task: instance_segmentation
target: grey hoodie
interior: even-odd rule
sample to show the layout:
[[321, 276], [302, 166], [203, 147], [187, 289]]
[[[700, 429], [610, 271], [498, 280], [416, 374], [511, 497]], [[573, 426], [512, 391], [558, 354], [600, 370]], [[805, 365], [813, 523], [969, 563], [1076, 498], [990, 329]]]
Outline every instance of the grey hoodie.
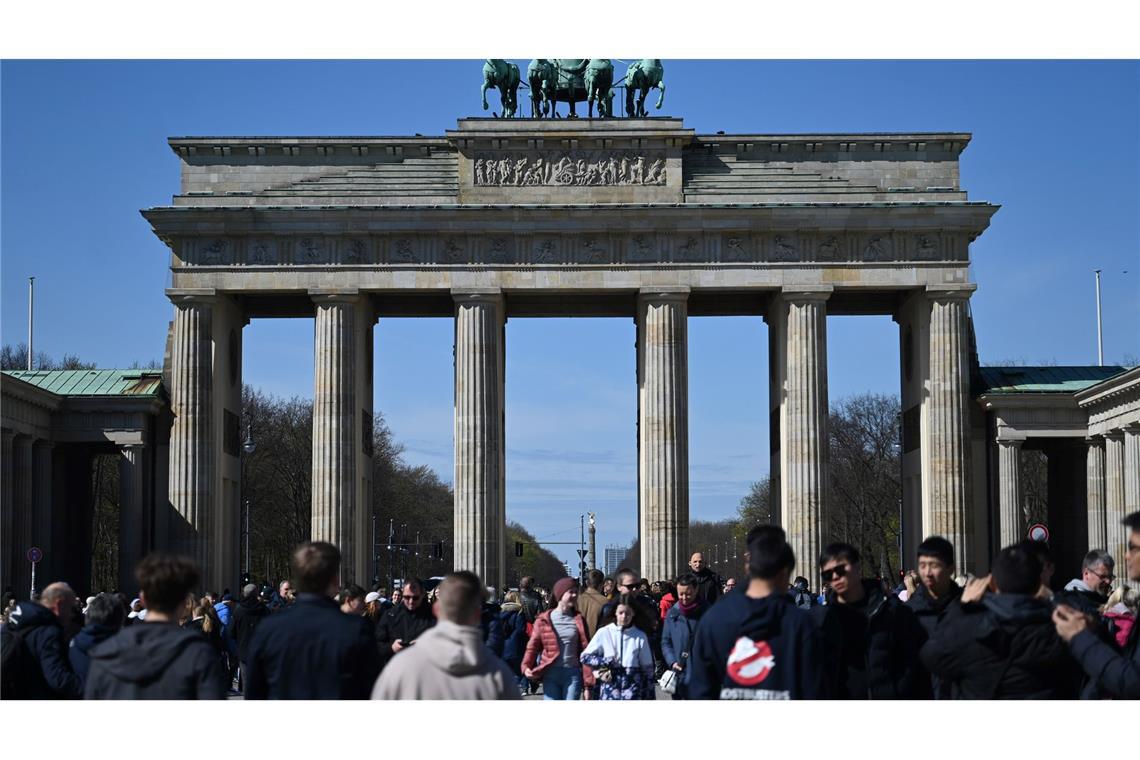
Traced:
[[478, 700], [521, 699], [515, 678], [509, 667], [485, 648], [480, 625], [468, 626], [442, 620], [419, 636], [413, 645], [395, 655], [377, 681], [372, 692], [372, 699], [390, 700], [395, 699], [440, 700], [447, 699]]

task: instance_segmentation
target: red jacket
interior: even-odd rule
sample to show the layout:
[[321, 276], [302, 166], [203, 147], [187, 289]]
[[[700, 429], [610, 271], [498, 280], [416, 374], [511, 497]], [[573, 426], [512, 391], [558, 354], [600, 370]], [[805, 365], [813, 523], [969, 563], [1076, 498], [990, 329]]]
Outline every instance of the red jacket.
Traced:
[[[536, 679], [541, 679], [546, 670], [561, 656], [561, 645], [551, 619], [552, 609], [540, 614], [535, 620], [532, 635], [528, 642], [522, 662], [521, 669], [532, 668]], [[581, 614], [575, 613], [575, 622], [579, 639], [579, 652], [584, 651], [589, 644], [584, 621]], [[587, 666], [581, 666], [583, 675], [584, 686], [592, 686], [594, 682], [592, 669]]]
[[669, 609], [677, 602], [677, 598], [671, 593], [667, 593], [662, 596], [659, 602], [660, 618], [663, 623], [665, 620]]

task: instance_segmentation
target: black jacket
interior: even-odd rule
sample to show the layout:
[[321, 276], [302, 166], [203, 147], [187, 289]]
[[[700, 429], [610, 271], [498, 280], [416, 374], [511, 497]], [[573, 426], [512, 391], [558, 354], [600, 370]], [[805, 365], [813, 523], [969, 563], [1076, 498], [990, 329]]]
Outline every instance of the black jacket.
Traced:
[[121, 629], [115, 629], [98, 624], [88, 624], [71, 640], [68, 652], [69, 660], [73, 670], [79, 678], [81, 685], [85, 685], [90, 665], [90, 650], [116, 634]]
[[1063, 641], [1056, 635], [1050, 603], [1022, 594], [987, 594], [978, 603], [949, 605], [933, 637], [921, 648], [921, 661], [931, 673], [951, 683], [953, 697], [957, 699], [1076, 699], [1079, 680], [1076, 665]]
[[1090, 688], [1082, 692], [1082, 697], [1114, 697], [1120, 699], [1140, 699], [1140, 625], [1134, 624], [1121, 653], [1090, 631], [1081, 632], [1068, 643], [1072, 654], [1084, 671], [1090, 683]]
[[380, 671], [371, 623], [362, 616], [344, 614], [332, 598], [317, 594], [301, 593], [290, 607], [263, 620], [257, 627], [250, 645], [245, 699], [367, 699]]
[[9, 619], [9, 634], [19, 634], [22, 638], [15, 694], [4, 693], [3, 699], [77, 699], [82, 696], [83, 684], [70, 665], [63, 628], [52, 611], [37, 603], [25, 601], [19, 603]]
[[722, 594], [722, 590], [724, 583], [723, 579], [709, 568], [705, 567], [699, 572], [693, 574], [697, 581], [697, 595], [699, 599], [707, 605], [711, 605], [719, 599]]
[[920, 667], [918, 652], [922, 642], [922, 630], [912, 611], [895, 597], [884, 593], [880, 585], [872, 580], [864, 580], [865, 603], [857, 606], [839, 603], [832, 594], [828, 594], [828, 604], [813, 608], [809, 613], [822, 634], [830, 697], [838, 699], [912, 699], [929, 697], [930, 682]]
[[270, 615], [270, 610], [258, 597], [242, 599], [234, 609], [230, 629], [231, 634], [237, 643], [239, 661], [246, 663], [254, 632], [261, 621]]
[[400, 639], [405, 646], [412, 642], [425, 631], [434, 626], [436, 621], [429, 604], [424, 600], [414, 612], [410, 612], [402, 604], [384, 613], [375, 629], [375, 638], [382, 669], [395, 654], [392, 649], [392, 643]]
[[90, 650], [91, 662], [84, 693], [85, 699], [225, 699], [227, 694], [227, 677], [214, 647], [198, 632], [171, 623], [152, 622], [134, 625], [118, 633]]
[[[953, 582], [947, 594], [937, 599], [932, 598], [924, 585], [919, 585], [906, 603], [907, 607], [912, 610], [922, 629], [922, 644], [933, 636], [948, 607], [960, 598], [963, 589]], [[948, 699], [952, 697], [950, 684], [937, 676], [930, 674], [932, 696], [936, 699]]]

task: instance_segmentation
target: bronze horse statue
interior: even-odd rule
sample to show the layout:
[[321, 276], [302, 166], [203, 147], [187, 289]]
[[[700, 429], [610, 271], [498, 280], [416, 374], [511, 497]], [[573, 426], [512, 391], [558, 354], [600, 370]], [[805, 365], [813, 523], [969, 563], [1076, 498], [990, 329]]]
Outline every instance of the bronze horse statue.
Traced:
[[[662, 107], [665, 91], [665, 85], [663, 81], [663, 66], [660, 59], [641, 59], [630, 64], [625, 77], [626, 93], [626, 110], [628, 117], [646, 117], [645, 101], [650, 89], [655, 87], [659, 89], [660, 95], [655, 107], [657, 110]], [[637, 97], [635, 104], [635, 93]]]
[[502, 59], [487, 59], [483, 65], [482, 104], [483, 110], [488, 110], [488, 104], [486, 94], [488, 89], [495, 88], [499, 90], [502, 107], [502, 116], [509, 119], [515, 115], [517, 108], [517, 91], [521, 80], [518, 65]]
[[609, 59], [590, 59], [584, 74], [584, 81], [587, 97], [589, 118], [593, 118], [593, 108], [595, 100], [597, 100], [599, 117], [612, 117], [613, 83], [614, 67]]
[[533, 59], [529, 65], [527, 71], [527, 79], [530, 90], [530, 97], [532, 108], [532, 118], [544, 117], [549, 115], [557, 83], [558, 71], [552, 62], [547, 59]]
[[584, 79], [584, 74], [589, 64], [589, 59], [552, 59], [557, 75], [552, 101], [552, 116], [558, 117], [557, 104], [560, 100], [569, 103], [569, 117], [576, 118], [576, 102], [588, 100]]

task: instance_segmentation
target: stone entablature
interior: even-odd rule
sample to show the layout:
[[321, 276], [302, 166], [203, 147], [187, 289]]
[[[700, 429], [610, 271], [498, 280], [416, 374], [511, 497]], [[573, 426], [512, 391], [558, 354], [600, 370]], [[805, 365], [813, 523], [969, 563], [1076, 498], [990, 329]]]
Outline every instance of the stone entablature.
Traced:
[[986, 411], [994, 413], [997, 441], [1023, 441], [1029, 438], [1084, 438], [1088, 433], [1088, 416], [1085, 410], [1081, 409], [1071, 394], [1030, 394], [1017, 394], [981, 395], [977, 401]]
[[1129, 426], [1140, 427], [1140, 367], [1136, 367], [1075, 395], [1075, 400], [1088, 415], [1088, 434], [1102, 436], [1112, 431], [1118, 431]]

